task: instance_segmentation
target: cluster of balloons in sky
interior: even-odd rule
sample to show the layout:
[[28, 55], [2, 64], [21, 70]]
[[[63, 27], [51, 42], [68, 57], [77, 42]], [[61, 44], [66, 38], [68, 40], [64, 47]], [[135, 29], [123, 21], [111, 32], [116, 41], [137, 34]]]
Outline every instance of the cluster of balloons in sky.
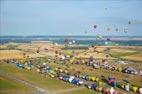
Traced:
[[[69, 41], [67, 38], [66, 40], [65, 38], [64, 43], [67, 44], [71, 45], [76, 43], [76, 41], [75, 40]], [[96, 40], [100, 40], [104, 38], [103, 37], [101, 34], [97, 34], [96, 36]], [[94, 24], [93, 27], [94, 32], [96, 32], [98, 27], [97, 24]], [[108, 27], [106, 30], [110, 32], [113, 31], [111, 27]], [[128, 31], [128, 29], [126, 27], [123, 29], [124, 33], [127, 33]], [[105, 44], [108, 44], [108, 41], [112, 40], [110, 38], [106, 38], [106, 40]], [[118, 32], [119, 30], [120, 32], [119, 28], [115, 28], [114, 31]], [[132, 24], [132, 21], [128, 21], [128, 24]], [[86, 34], [89, 32], [85, 31], [85, 35]]]
[[[113, 28], [112, 27], [108, 27], [107, 26], [106, 31], [111, 32], [111, 31], [117, 31], [115, 32], [122, 31], [120, 29], [115, 26], [114, 25], [115, 29], [113, 30]], [[94, 24], [93, 27], [93, 31], [96, 32], [98, 27], [97, 24]], [[102, 39], [103, 37], [102, 38], [101, 34], [97, 34], [96, 37], [96, 39]], [[128, 28], [126, 26], [123, 30], [124, 33], [127, 33], [128, 32]], [[128, 21], [129, 26], [131, 23], [132, 25], [132, 21]], [[87, 34], [89, 32], [86, 31], [83, 33]]]
[[[106, 31], [110, 32], [115, 31], [117, 32], [122, 31], [125, 33], [128, 33], [128, 28], [126, 27], [122, 29], [123, 28], [119, 28], [115, 26], [113, 27], [115, 28], [109, 27], [108, 28], [107, 26]], [[93, 32], [96, 32], [98, 27], [100, 27], [95, 23], [93, 26]], [[96, 34], [96, 39], [101, 39], [104, 38], [100, 35], [102, 34]], [[132, 20], [130, 20], [126, 23], [128, 23], [128, 25], [132, 24], [133, 21]], [[86, 31], [83, 33], [88, 34], [88, 32]], [[105, 10], [108, 10], [108, 8], [105, 8]], [[134, 22], [138, 22], [136, 21], [134, 21]], [[109, 40], [110, 40], [110, 39], [109, 38]]]
[[[94, 24], [93, 27], [93, 31], [96, 32], [98, 27], [97, 24]], [[96, 37], [96, 39], [102, 39], [104, 37], [100, 35], [102, 34], [97, 34]], [[123, 30], [124, 33], [127, 33], [128, 32], [128, 28], [126, 26]], [[114, 30], [110, 27], [106, 27], [108, 28], [106, 30], [110, 32]], [[119, 30], [120, 32], [120, 29], [115, 27], [114, 31], [118, 32]], [[132, 22], [130, 21], [128, 21], [128, 24], [132, 24]], [[107, 42], [109, 40], [111, 40], [107, 38]], [[86, 30], [85, 33], [86, 34], [87, 34]]]

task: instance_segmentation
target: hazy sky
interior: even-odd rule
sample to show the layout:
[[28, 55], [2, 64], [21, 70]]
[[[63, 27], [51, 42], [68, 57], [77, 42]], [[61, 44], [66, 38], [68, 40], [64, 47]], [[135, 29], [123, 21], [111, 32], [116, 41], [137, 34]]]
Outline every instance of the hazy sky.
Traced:
[[[118, 36], [122, 35], [125, 36], [142, 36], [142, 0], [66, 0], [68, 1], [62, 0], [0, 0], [0, 35], [24, 35], [22, 36], [30, 35], [97, 35], [95, 34]], [[97, 26], [96, 30], [94, 31], [93, 25], [96, 24]], [[128, 29], [128, 33], [124, 33], [124, 28]], [[128, 24], [128, 20], [132, 20], [132, 24]], [[107, 31], [108, 26], [111, 30], [112, 31]], [[115, 30], [117, 27], [119, 30], [117, 33]], [[87, 34], [84, 33], [87, 32]]]

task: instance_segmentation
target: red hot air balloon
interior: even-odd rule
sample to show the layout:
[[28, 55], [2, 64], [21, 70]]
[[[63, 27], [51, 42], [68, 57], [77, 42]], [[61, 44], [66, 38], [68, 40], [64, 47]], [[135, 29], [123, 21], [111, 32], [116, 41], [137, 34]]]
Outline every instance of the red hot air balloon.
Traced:
[[94, 25], [94, 32], [96, 30], [97, 26], [98, 25]]
[[94, 29], [98, 28], [97, 27], [97, 25], [94, 25]]

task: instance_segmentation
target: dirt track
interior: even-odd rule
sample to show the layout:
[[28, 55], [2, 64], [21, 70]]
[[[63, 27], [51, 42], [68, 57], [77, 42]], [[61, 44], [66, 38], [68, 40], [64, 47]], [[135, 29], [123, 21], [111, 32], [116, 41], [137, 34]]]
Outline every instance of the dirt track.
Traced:
[[84, 87], [72, 88], [63, 90], [59, 90], [59, 91], [52, 92], [46, 89], [40, 87], [25, 80], [23, 80], [13, 75], [6, 73], [2, 71], [0, 71], [0, 76], [3, 76], [12, 80], [14, 80], [27, 86], [34, 89], [35, 91], [34, 90], [35, 94], [63, 94], [61, 93], [71, 91], [78, 90], [86, 88]]

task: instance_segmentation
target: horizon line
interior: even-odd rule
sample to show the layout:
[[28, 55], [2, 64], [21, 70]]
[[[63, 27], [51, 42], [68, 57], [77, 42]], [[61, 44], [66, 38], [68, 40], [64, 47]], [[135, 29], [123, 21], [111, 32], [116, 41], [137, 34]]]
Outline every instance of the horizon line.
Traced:
[[[58, 37], [63, 36], [84, 36], [88, 37], [99, 36], [103, 36], [101, 35], [0, 35], [0, 37], [31, 37], [35, 36], [36, 37], [40, 37], [53, 36], [53, 37], [56, 36], [60, 36]], [[107, 36], [108, 37], [142, 37], [142, 35], [130, 35], [125, 36], [121, 35], [123, 36], [118, 35], [120, 36], [114, 35], [104, 35], [103, 37]]]

